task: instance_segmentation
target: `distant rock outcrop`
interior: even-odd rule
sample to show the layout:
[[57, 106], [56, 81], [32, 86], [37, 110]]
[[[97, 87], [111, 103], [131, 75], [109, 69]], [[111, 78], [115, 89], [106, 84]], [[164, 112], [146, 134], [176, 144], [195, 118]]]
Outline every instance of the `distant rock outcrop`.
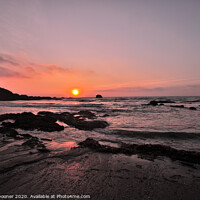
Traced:
[[103, 98], [102, 95], [98, 94], [97, 93], [96, 98]]
[[172, 105], [169, 107], [181, 108], [185, 108], [185, 106], [183, 105]]
[[198, 110], [194, 107], [189, 107], [190, 110]]
[[147, 105], [157, 106], [158, 105], [164, 105], [164, 103], [176, 103], [174, 101], [168, 100], [154, 100], [150, 101]]
[[148, 105], [157, 106], [158, 104], [158, 102], [154, 100], [152, 101], [150, 101]]
[[60, 98], [44, 97], [37, 96], [33, 96], [21, 95], [13, 93], [10, 91], [6, 89], [2, 88], [0, 88], [0, 101], [7, 101], [22, 100], [47, 100], [56, 99], [60, 99]]

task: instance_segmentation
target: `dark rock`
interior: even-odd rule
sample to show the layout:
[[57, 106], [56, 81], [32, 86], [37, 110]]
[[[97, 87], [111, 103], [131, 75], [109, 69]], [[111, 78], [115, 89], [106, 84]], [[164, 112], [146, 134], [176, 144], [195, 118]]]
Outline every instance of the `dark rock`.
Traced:
[[79, 120], [78, 118], [74, 117], [74, 115], [68, 112], [63, 112], [65, 113], [57, 114], [56, 116], [57, 120], [58, 120], [67, 124], [71, 126], [73, 126], [74, 123]]
[[66, 112], [64, 113], [58, 114], [57, 117], [58, 120], [67, 124], [81, 130], [92, 130], [96, 128], [104, 128], [108, 126], [109, 124], [105, 121], [96, 120], [92, 121], [86, 121], [82, 119], [79, 119], [73, 116], [72, 114]]
[[37, 113], [38, 115], [47, 116], [51, 116], [55, 114], [55, 113], [48, 111], [41, 111]]
[[173, 160], [178, 160], [187, 162], [200, 164], [200, 154], [199, 152], [191, 151], [178, 150], [170, 147], [168, 146], [152, 144], [145, 144], [141, 145], [137, 144], [122, 144], [120, 148], [107, 146], [108, 145], [103, 145], [99, 144], [99, 142], [91, 138], [88, 138], [84, 141], [79, 143], [79, 147], [87, 147], [98, 152], [111, 153], [121, 153], [130, 155], [134, 154], [138, 154], [142, 156], [143, 157], [147, 156], [149, 158], [153, 159], [159, 156], [163, 156], [171, 158]]
[[107, 117], [111, 115], [105, 114], [101, 117]]
[[47, 147], [36, 137], [33, 137], [29, 139], [21, 145], [26, 146], [27, 146], [31, 148], [37, 148], [38, 151], [42, 153], [46, 153], [50, 152], [50, 150], [45, 148]]
[[21, 145], [26, 146], [28, 146], [32, 148], [33, 148], [38, 145], [39, 141], [38, 138], [33, 138], [32, 136], [32, 138], [28, 140]]
[[82, 117], [90, 119], [92, 119], [96, 118], [95, 114], [87, 110], [82, 110], [84, 111], [80, 111], [76, 114], [78, 114]]
[[18, 136], [18, 132], [15, 130], [11, 128], [1, 127], [0, 128], [0, 133], [1, 133], [9, 137], [17, 138], [16, 137]]
[[[39, 112], [38, 115], [33, 115], [35, 114], [30, 113], [12, 114], [0, 115], [0, 121], [3, 120], [12, 119], [16, 121], [13, 123], [8, 122], [4, 122], [1, 124], [5, 127], [10, 128], [19, 128], [25, 130], [35, 130], [51, 132], [54, 131], [59, 131], [64, 130], [64, 127], [56, 123], [58, 121], [64, 122], [65, 123], [76, 128], [83, 130], [92, 130], [96, 128], [104, 128], [108, 126], [108, 123], [105, 121], [96, 120], [94, 121], [85, 121], [84, 119], [80, 119], [73, 116], [75, 115], [68, 112], [59, 113], [45, 112]], [[88, 111], [81, 111], [78, 113], [87, 118], [94, 118], [96, 117], [92, 112]]]
[[101, 146], [98, 141], [95, 140], [91, 138], [88, 138], [84, 141], [79, 143], [78, 145], [82, 147], [88, 147], [96, 149], [101, 147]]
[[97, 128], [104, 128], [108, 126], [109, 124], [105, 121], [96, 120], [94, 121], [87, 121], [76, 119], [72, 121], [71, 120], [70, 125], [78, 129], [83, 130], [90, 130], [90, 131]]
[[184, 108], [184, 105], [171, 105], [170, 107], [180, 108]]
[[38, 151], [42, 153], [49, 153], [51, 151], [49, 149], [43, 148], [37, 148]]
[[103, 98], [102, 95], [98, 94], [97, 93], [96, 98]]
[[[45, 116], [35, 115], [32, 113], [22, 113], [20, 114], [14, 114], [16, 115], [10, 114], [12, 115], [7, 114], [8, 119], [13, 118], [11, 119], [15, 119], [15, 122], [13, 123], [8, 122], [2, 123], [3, 126], [13, 128], [20, 128], [24, 130], [37, 130], [50, 132], [55, 131], [59, 131], [64, 130], [64, 127], [56, 123], [57, 120], [53, 117], [49, 116]], [[0, 118], [1, 120], [1, 115]]]
[[2, 126], [7, 127], [12, 127], [14, 123], [8, 122], [2, 122]]
[[150, 101], [148, 105], [157, 106], [158, 104], [158, 102], [154, 100], [152, 101]]
[[45, 145], [40, 141], [39, 140], [37, 137], [33, 137], [29, 139], [21, 145], [25, 146], [29, 146], [30, 148], [39, 147], [45, 148]]
[[23, 138], [28, 139], [29, 138], [31, 138], [34, 137], [29, 134], [20, 134]]
[[154, 101], [150, 101], [147, 105], [157, 106], [159, 104], [160, 105], [164, 105], [164, 103], [176, 103], [174, 101], [168, 100], [152, 100]]
[[58, 99], [62, 99], [64, 98], [59, 98], [45, 97], [35, 96], [31, 96], [23, 95], [15, 94], [8, 90], [3, 88], [0, 88], [0, 101], [6, 101], [21, 100], [47, 100], [56, 99], [60, 100]]
[[36, 137], [34, 137], [29, 134], [17, 134], [19, 133], [15, 130], [11, 128], [4, 127], [0, 127], [0, 134], [6, 135], [7, 137], [11, 137], [15, 139], [27, 139], [27, 138], [29, 139], [22, 144], [23, 146], [27, 146], [31, 148], [37, 147], [39, 152], [49, 152], [48, 148], [47, 150], [44, 144]]
[[14, 100], [20, 97], [18, 96], [20, 95], [14, 94], [10, 91], [3, 88], [0, 88], [0, 99], [1, 101], [10, 100]]
[[189, 107], [190, 110], [198, 110], [194, 107]]
[[20, 115], [18, 114], [4, 114], [0, 115], [0, 121], [3, 121], [9, 119], [13, 120], [18, 119], [16, 118]]
[[48, 138], [41, 138], [41, 140], [46, 141], [52, 141], [52, 139]]
[[165, 103], [176, 103], [174, 101], [170, 100], [157, 100], [157, 103], [162, 103], [160, 104]]

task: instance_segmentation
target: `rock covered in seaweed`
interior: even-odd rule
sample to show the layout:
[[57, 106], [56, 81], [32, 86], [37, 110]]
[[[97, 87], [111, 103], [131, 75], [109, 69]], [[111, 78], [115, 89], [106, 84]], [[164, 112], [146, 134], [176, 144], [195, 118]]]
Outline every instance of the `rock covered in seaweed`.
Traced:
[[51, 132], [54, 131], [59, 131], [64, 130], [64, 127], [56, 123], [57, 119], [56, 119], [53, 117], [45, 115], [47, 116], [34, 115], [33, 113], [27, 112], [23, 112], [25, 113], [17, 114], [9, 114], [1, 115], [0, 117], [0, 121], [3, 121], [7, 119], [12, 119], [16, 121], [14, 123], [8, 122], [4, 122], [1, 124], [5, 127], [14, 128], [19, 128], [25, 130], [35, 130]]
[[19, 140], [24, 140], [26, 141], [22, 143], [22, 146], [26, 146], [30, 148], [38, 148], [36, 149], [40, 152], [49, 152], [49, 151], [43, 143], [43, 142], [39, 140], [39, 138], [32, 136], [29, 134], [20, 134], [15, 130], [11, 128], [4, 127], [0, 127], [0, 133], [9, 138], [13, 138]]
[[164, 105], [164, 103], [176, 103], [174, 101], [167, 99], [165, 100], [154, 100], [150, 101], [147, 105], [157, 106], [158, 105]]
[[[45, 116], [45, 115], [54, 117], [56, 119], [69, 125], [70, 126], [74, 127], [81, 130], [92, 130], [98, 128], [104, 128], [108, 126], [109, 124], [105, 121], [99, 120], [87, 121], [83, 119], [79, 119], [79, 117], [75, 117], [76, 114], [72, 114], [68, 112], [60, 113], [42, 112], [37, 113], [40, 115], [42, 115], [41, 114]], [[84, 117], [91, 118], [96, 118], [96, 117], [92, 112], [88, 111], [81, 111], [77, 114], [79, 114]]]
[[5, 135], [9, 137], [16, 138], [17, 138], [18, 134], [19, 133], [15, 130], [10, 128], [4, 127], [0, 127], [0, 133]]
[[96, 120], [94, 121], [76, 121], [73, 125], [74, 127], [79, 129], [82, 130], [92, 130], [98, 128], [104, 128], [108, 126], [109, 124], [105, 121]]
[[78, 111], [80, 112], [76, 113], [82, 117], [90, 119], [92, 119], [96, 118], [95, 114], [93, 112], [86, 110], [81, 110], [83, 111]]
[[180, 108], [184, 108], [186, 106], [182, 105], [171, 105], [170, 107]]
[[189, 107], [190, 110], [198, 110], [194, 107]]
[[111, 153], [120, 153], [132, 155], [133, 154], [139, 154], [139, 155], [151, 157], [153, 159], [159, 156], [163, 156], [171, 158], [173, 160], [177, 160], [194, 163], [200, 164], [200, 154], [199, 152], [191, 151], [178, 150], [168, 146], [156, 144], [127, 144], [123, 143], [120, 148], [107, 146], [108, 145], [103, 145], [99, 144], [99, 142], [91, 138], [88, 138], [84, 141], [79, 143], [79, 147], [87, 147], [98, 152]]
[[150, 101], [148, 105], [157, 106], [158, 104], [158, 102], [154, 100], [152, 101]]
[[39, 147], [43, 147], [44, 148], [45, 147], [43, 143], [39, 141], [40, 140], [36, 137], [32, 137], [26, 141], [21, 145], [25, 146], [29, 146], [30, 148], [34, 148], [35, 146]]
[[[60, 131], [64, 130], [64, 126], [62, 126], [55, 122], [59, 121], [63, 122], [71, 126], [81, 130], [92, 130], [96, 128], [104, 128], [108, 126], [109, 125], [106, 121], [98, 120], [89, 121], [84, 119], [79, 119], [79, 117], [74, 116], [77, 114], [72, 114], [68, 112], [59, 113], [55, 113], [42, 111], [35, 115], [33, 113], [27, 112], [15, 114], [8, 114], [0, 115], [0, 121], [2, 121], [2, 125], [5, 127], [10, 128], [19, 128], [25, 130], [36, 130], [50, 132], [56, 131]], [[83, 117], [91, 119], [96, 118], [95, 114], [89, 111], [80, 111], [78, 114]], [[7, 120], [10, 119], [14, 120], [14, 122], [4, 122], [4, 120]]]

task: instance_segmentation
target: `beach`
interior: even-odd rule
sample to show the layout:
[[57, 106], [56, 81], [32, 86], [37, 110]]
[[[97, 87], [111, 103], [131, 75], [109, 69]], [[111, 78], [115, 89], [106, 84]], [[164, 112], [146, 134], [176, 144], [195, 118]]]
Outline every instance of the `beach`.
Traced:
[[[82, 99], [50, 101], [25, 101], [1, 102], [0, 153], [0, 191], [1, 199], [12, 199], [16, 198], [37, 199], [100, 199], [154, 199], [175, 199], [199, 199], [200, 179], [200, 155], [198, 143], [200, 139], [199, 131], [199, 124], [191, 125], [199, 114], [197, 97], [183, 98], [172, 99], [177, 103], [166, 103], [154, 106], [149, 103], [152, 99], [144, 98]], [[171, 125], [171, 129], [166, 129], [168, 118], [158, 119], [165, 114], [174, 116], [176, 126]], [[185, 116], [185, 124], [179, 123], [177, 117], [183, 115], [193, 116], [193, 121]], [[184, 108], [173, 107], [169, 105], [179, 105], [184, 103]], [[146, 119], [142, 122], [141, 112], [145, 113]], [[190, 106], [195, 106], [198, 110], [190, 110]], [[137, 119], [135, 112], [141, 113]], [[160, 127], [159, 132], [156, 128]]]
[[11, 199], [81, 199], [104, 200], [200, 200], [200, 58], [200, 0], [177, 0], [173, 1], [155, 0], [58, 0], [0, 0], [0, 188], [0, 200]]
[[[138, 158], [136, 155], [128, 156], [121, 154], [117, 155], [93, 152], [88, 149], [74, 149], [62, 155], [57, 155], [49, 158], [42, 157], [38, 155], [31, 161], [12, 168], [13, 169], [0, 174], [1, 179], [1, 194], [15, 194], [27, 195], [28, 199], [29, 199], [31, 195], [42, 195], [46, 194], [51, 195], [89, 195], [91, 199], [139, 199], [175, 199], [199, 199], [198, 195], [200, 187], [200, 173], [199, 166], [188, 166], [178, 162], [173, 162], [165, 158], [160, 158], [153, 161]], [[27, 157], [24, 155], [20, 158], [27, 161]], [[56, 199], [62, 199], [61, 197]]]

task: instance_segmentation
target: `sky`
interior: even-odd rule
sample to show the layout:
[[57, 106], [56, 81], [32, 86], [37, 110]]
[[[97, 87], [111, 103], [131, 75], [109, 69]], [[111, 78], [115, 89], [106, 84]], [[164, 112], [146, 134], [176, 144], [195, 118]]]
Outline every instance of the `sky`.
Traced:
[[155, 96], [200, 95], [200, 0], [194, 0], [70, 0], [0, 0], [0, 86], [20, 94], [51, 96], [71, 96], [71, 90], [77, 87], [80, 91], [80, 96], [94, 96], [99, 93], [105, 96]]

